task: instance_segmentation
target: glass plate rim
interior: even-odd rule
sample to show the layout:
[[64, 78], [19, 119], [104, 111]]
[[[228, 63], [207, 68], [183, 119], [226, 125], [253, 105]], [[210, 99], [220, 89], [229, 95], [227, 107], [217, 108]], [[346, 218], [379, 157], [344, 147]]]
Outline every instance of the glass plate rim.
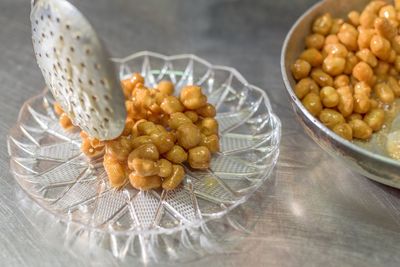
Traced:
[[[273, 158], [273, 165], [257, 183], [253, 185], [247, 193], [238, 199], [232, 204], [220, 211], [206, 218], [198, 219], [188, 224], [184, 224], [171, 228], [164, 228], [162, 232], [156, 229], [133, 229], [121, 231], [117, 231], [112, 229], [101, 228], [75, 220], [70, 220], [67, 216], [59, 214], [52, 210], [44, 203], [38, 199], [34, 198], [20, 181], [21, 178], [11, 172], [18, 185], [30, 199], [55, 218], [66, 224], [72, 224], [79, 225], [82, 229], [93, 232], [110, 234], [115, 236], [138, 235], [144, 234], [148, 235], [157, 234], [171, 234], [192, 228], [200, 227], [208, 222], [220, 219], [248, 200], [261, 185], [270, 177], [276, 166], [279, 156], [281, 137], [282, 124], [278, 116], [273, 112], [268, 95], [265, 91], [260, 88], [248, 83], [246, 79], [234, 68], [220, 65], [212, 65], [207, 61], [193, 54], [181, 54], [168, 56], [148, 51], [141, 51], [122, 58], [111, 58], [116, 63], [123, 63], [128, 60], [142, 56], [154, 56], [169, 60], [177, 58], [181, 59], [186, 58], [196, 59], [205, 64], [210, 68], [223, 69], [231, 72], [240, 79], [243, 85], [259, 92], [263, 99], [263, 103], [267, 108], [270, 118], [274, 121], [275, 127], [273, 131], [277, 138], [275, 146], [271, 151]], [[16, 131], [19, 126], [23, 116], [29, 105], [38, 99], [42, 98], [49, 93], [49, 89], [46, 86], [41, 92], [28, 98], [22, 105], [19, 111], [16, 122], [10, 129], [7, 135], [7, 151], [10, 158], [9, 165], [9, 170], [11, 171], [13, 157], [10, 145], [12, 141], [12, 133]]]

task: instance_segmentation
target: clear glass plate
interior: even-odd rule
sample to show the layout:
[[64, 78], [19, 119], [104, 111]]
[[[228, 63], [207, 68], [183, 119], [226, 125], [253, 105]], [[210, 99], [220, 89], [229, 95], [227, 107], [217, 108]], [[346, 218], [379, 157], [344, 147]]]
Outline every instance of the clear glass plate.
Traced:
[[[149, 52], [140, 52], [122, 59], [113, 59], [119, 69], [120, 79], [134, 72], [140, 72], [145, 78], [147, 85], [153, 87], [162, 79], [170, 79], [175, 85], [178, 93], [186, 84], [200, 84], [208, 97], [208, 101], [216, 106], [220, 132], [221, 152], [213, 155], [210, 168], [204, 171], [191, 171], [187, 168], [183, 185], [172, 191], [139, 191], [129, 187], [117, 191], [110, 187], [100, 159], [96, 161], [89, 161], [80, 151], [80, 139], [78, 131], [68, 132], [61, 128], [52, 108], [54, 100], [50, 92], [46, 89], [40, 94], [31, 98], [22, 106], [17, 123], [11, 130], [8, 139], [11, 172], [24, 191], [42, 207], [64, 222], [72, 222], [77, 225], [84, 231], [107, 234], [112, 237], [110, 242], [117, 243], [123, 239], [126, 246], [136, 238], [146, 236], [147, 241], [159, 235], [175, 235], [177, 245], [181, 242], [188, 242], [181, 233], [189, 229], [201, 228], [207, 221], [220, 219], [246, 200], [270, 175], [277, 161], [281, 132], [280, 120], [273, 114], [268, 97], [264, 91], [251, 85], [234, 69], [222, 66], [213, 66], [204, 60], [192, 55], [165, 56]], [[155, 247], [156, 243], [149, 241]], [[114, 254], [121, 256], [119, 252]]]

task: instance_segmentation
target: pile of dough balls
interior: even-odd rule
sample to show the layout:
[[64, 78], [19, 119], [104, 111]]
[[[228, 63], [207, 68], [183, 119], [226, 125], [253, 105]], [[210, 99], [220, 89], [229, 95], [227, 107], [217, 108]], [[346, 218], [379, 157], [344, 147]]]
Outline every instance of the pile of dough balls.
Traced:
[[[81, 135], [82, 141], [81, 150], [89, 157], [93, 158], [104, 154], [103, 164], [111, 185], [116, 188], [120, 188], [130, 183], [135, 189], [146, 190], [161, 188], [168, 190], [175, 189], [182, 181], [185, 175], [183, 163], [187, 162], [192, 169], [205, 169], [210, 166], [211, 154], [219, 151], [218, 123], [215, 118], [216, 114], [215, 108], [207, 102], [207, 98], [199, 86], [191, 85], [182, 88], [179, 97], [174, 96], [174, 84], [169, 81], [161, 81], [155, 89], [147, 88], [144, 84], [144, 79], [139, 73], [134, 73], [131, 77], [122, 81], [122, 86], [125, 97], [125, 104], [127, 112], [125, 127], [120, 137], [110, 141], [100, 141], [96, 138], [92, 138], [82, 131]], [[66, 130], [74, 126], [68, 117], [56, 102], [54, 108], [59, 117], [60, 123]]]
[[400, 70], [400, 37], [399, 33], [400, 15], [400, 0], [395, 1], [394, 5], [382, 0], [370, 2], [361, 12], [355, 11], [350, 12], [347, 19], [333, 18], [329, 12], [315, 19], [312, 25], [312, 34], [307, 36], [305, 42], [306, 48], [291, 67], [292, 73], [296, 81], [295, 92], [307, 110], [324, 124], [339, 135], [348, 140], [355, 138], [365, 140], [370, 138], [373, 132], [379, 131], [383, 126], [385, 119], [385, 110], [391, 106], [396, 97], [400, 96], [399, 74]]

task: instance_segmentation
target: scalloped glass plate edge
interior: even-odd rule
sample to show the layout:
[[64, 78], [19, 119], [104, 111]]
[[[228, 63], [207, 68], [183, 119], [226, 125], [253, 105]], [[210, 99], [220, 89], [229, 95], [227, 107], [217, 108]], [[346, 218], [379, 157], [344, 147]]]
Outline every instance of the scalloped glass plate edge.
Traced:
[[99, 164], [87, 162], [79, 150], [79, 134], [72, 132], [66, 132], [60, 127], [52, 110], [53, 98], [47, 89], [26, 101], [21, 108], [16, 125], [10, 131], [7, 142], [11, 171], [18, 183], [29, 196], [43, 208], [66, 223], [74, 222], [86, 230], [108, 233], [114, 235], [169, 234], [189, 228], [199, 227], [208, 221], [219, 219], [247, 200], [253, 193], [270, 175], [278, 159], [281, 134], [281, 125], [279, 119], [272, 111], [269, 99], [264, 91], [250, 84], [233, 68], [222, 66], [215, 66], [193, 55], [166, 56], [145, 51], [120, 59], [113, 59], [119, 69], [121, 78], [138, 69], [151, 87], [162, 79], [169, 79], [175, 83], [178, 92], [185, 84], [198, 84], [204, 88], [210, 102], [217, 106], [218, 114], [217, 118], [220, 124], [221, 152], [214, 156], [210, 170], [202, 172], [188, 172], [184, 186], [171, 192], [142, 192], [132, 189], [116, 190], [109, 188], [104, 172]]

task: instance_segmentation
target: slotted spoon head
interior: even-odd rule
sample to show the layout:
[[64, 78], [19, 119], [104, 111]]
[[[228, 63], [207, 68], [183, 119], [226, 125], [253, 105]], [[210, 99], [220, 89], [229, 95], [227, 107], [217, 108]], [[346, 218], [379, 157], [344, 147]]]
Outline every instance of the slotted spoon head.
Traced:
[[126, 114], [123, 93], [113, 64], [109, 59], [109, 55], [91, 25], [81, 13], [71, 4], [64, 0], [33, 0], [31, 13], [32, 39], [36, 58], [45, 80], [46, 84], [56, 99], [74, 123], [91, 136], [104, 141], [118, 137], [124, 129]]

